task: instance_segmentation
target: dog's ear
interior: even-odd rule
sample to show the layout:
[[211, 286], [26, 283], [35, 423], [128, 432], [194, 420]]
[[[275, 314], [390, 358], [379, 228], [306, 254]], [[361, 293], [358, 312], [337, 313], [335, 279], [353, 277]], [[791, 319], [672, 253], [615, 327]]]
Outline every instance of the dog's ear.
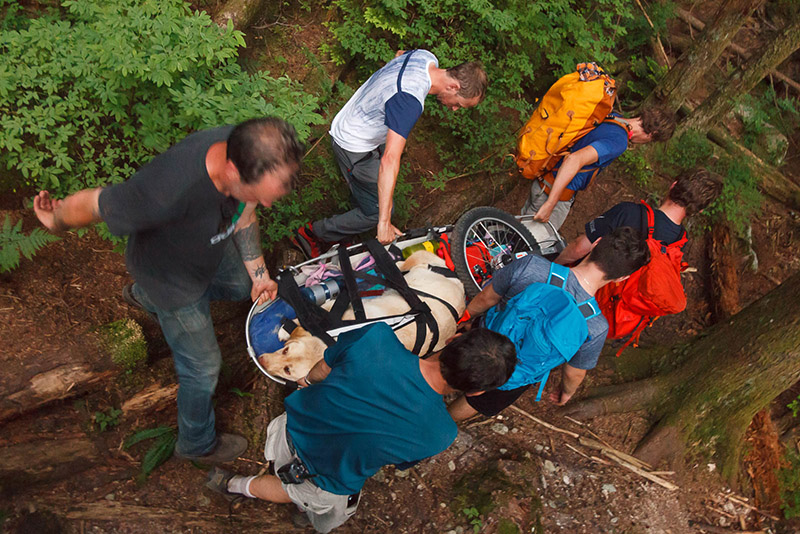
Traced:
[[301, 326], [297, 326], [292, 332], [288, 340], [297, 340], [304, 337], [309, 337], [312, 335]]

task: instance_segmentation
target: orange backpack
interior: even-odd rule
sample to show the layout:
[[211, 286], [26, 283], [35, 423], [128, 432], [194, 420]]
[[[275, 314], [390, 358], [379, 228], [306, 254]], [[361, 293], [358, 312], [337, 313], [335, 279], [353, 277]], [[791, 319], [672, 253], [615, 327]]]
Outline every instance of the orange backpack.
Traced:
[[617, 283], [610, 283], [602, 287], [595, 296], [603, 314], [609, 323], [608, 338], [617, 339], [630, 335], [630, 339], [617, 351], [617, 357], [631, 343], [637, 346], [641, 332], [659, 316], [674, 314], [684, 310], [686, 306], [686, 298], [679, 274], [688, 266], [682, 261], [683, 255], [682, 248], [687, 241], [685, 229], [678, 242], [665, 246], [653, 238], [654, 226], [654, 211], [643, 199], [643, 222], [646, 214], [647, 234], [646, 241], [651, 254], [650, 262], [635, 272], [627, 279]]
[[617, 117], [609, 117], [616, 97], [616, 82], [594, 63], [582, 63], [577, 65], [576, 71], [560, 78], [547, 92], [523, 129], [519, 138], [515, 160], [522, 175], [530, 179], [541, 179], [549, 174], [560, 159], [566, 154], [577, 141], [601, 123], [607, 121], [613, 122], [630, 131], [627, 122]]

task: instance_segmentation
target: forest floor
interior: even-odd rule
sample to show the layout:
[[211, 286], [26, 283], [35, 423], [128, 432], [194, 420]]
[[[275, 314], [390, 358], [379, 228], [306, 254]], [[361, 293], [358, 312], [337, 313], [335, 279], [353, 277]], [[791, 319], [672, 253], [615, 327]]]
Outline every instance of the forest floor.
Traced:
[[[100, 431], [96, 414], [115, 408], [144, 391], [169, 390], [176, 382], [168, 349], [155, 322], [125, 304], [119, 291], [129, 280], [122, 255], [92, 232], [80, 238], [72, 232], [0, 279], [0, 390], [14, 392], [53, 361], [100, 361], [103, 357], [97, 341], [98, 326], [129, 317], [141, 324], [148, 344], [148, 361], [130, 373], [121, 373], [69, 398], [4, 423], [0, 439], [0, 465], [7, 450], [30, 451], [30, 465], [47, 464], [48, 455], [75, 441], [90, 444], [64, 472], [38, 472], [39, 485], [22, 476], [3, 479], [0, 500], [1, 527], [10, 532], [106, 532], [110, 533], [191, 532], [303, 532], [290, 522], [291, 506], [250, 501], [232, 505], [203, 487], [208, 467], [171, 459], [143, 480], [138, 475], [147, 444], [124, 449], [121, 443], [139, 429], [175, 424], [175, 399], [169, 396], [141, 411], [130, 409], [119, 415], [105, 431]], [[509, 409], [494, 418], [477, 418], [462, 425], [456, 442], [445, 452], [405, 472], [387, 466], [366, 483], [357, 515], [335, 532], [348, 533], [508, 533], [511, 522], [523, 532], [661, 534], [736, 531], [799, 532], [799, 524], [769, 519], [781, 515], [775, 502], [756, 503], [747, 478], [739, 492], [765, 512], [757, 513], [729, 498], [731, 489], [720, 479], [713, 463], [703, 458], [690, 459], [673, 474], [660, 475], [679, 487], [671, 491], [607, 460], [568, 435], [545, 428], [522, 413]], [[213, 304], [212, 310], [225, 363], [217, 391], [216, 409], [218, 429], [247, 435], [250, 448], [232, 467], [245, 475], [263, 472], [264, 435], [268, 421], [281, 413], [285, 389], [259, 373], [247, 355], [243, 328], [249, 304]], [[772, 201], [765, 201], [762, 213], [752, 222], [752, 243], [737, 240], [740, 305], [754, 301], [800, 268], [799, 215]], [[642, 337], [642, 347], [686, 341], [711, 324], [708, 233], [692, 227], [685, 258], [694, 269], [683, 276], [689, 303], [686, 312], [657, 321]], [[515, 404], [518, 408], [559, 428], [601, 441], [630, 454], [651, 425], [645, 413], [601, 416], [577, 425], [530, 391]], [[584, 223], [618, 202], [662, 194], [670, 183], [658, 175], [643, 191], [615, 165], [603, 172], [590, 190], [580, 195], [561, 233], [569, 240], [580, 234]], [[315, 71], [300, 55], [251, 46], [250, 59], [268, 57], [275, 75], [284, 70], [300, 81]], [[481, 175], [456, 180], [440, 191], [415, 187], [416, 213], [412, 209], [410, 227], [428, 224], [424, 206], [441, 202], [473, 180], [486, 180]], [[592, 388], [628, 378], [609, 345], [573, 403]], [[285, 32], [283, 47], [314, 49], [324, 40], [323, 14], [312, 13], [315, 23]], [[412, 139], [403, 161], [417, 175], [441, 169], [429, 146]], [[37, 225], [31, 211], [22, 209], [22, 195], [0, 196], [0, 216], [23, 217], [26, 232]], [[529, 182], [521, 183], [495, 200], [494, 205], [517, 214], [528, 193]], [[269, 255], [273, 267], [294, 262], [285, 242]], [[754, 429], [749, 440], [777, 445], [767, 426]], [[635, 361], [640, 349], [629, 348], [627, 361]], [[782, 169], [790, 175], [800, 174], [800, 165]], [[783, 415], [782, 401], [776, 401], [773, 415]], [[752, 472], [769, 460], [755, 457]], [[758, 257], [758, 271], [751, 270], [753, 256]], [[260, 36], [248, 35], [251, 45]]]

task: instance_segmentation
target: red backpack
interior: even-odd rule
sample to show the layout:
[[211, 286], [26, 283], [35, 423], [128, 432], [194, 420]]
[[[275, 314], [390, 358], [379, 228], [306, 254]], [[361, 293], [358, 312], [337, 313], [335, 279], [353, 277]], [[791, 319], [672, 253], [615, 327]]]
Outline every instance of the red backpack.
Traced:
[[682, 248], [687, 241], [685, 229], [678, 241], [666, 246], [653, 238], [654, 226], [654, 211], [643, 199], [643, 222], [646, 215], [647, 233], [646, 241], [651, 254], [651, 261], [621, 282], [607, 284], [598, 291], [595, 297], [609, 325], [608, 338], [617, 339], [630, 335], [630, 339], [617, 351], [617, 357], [632, 342], [636, 347], [642, 331], [654, 321], [657, 317], [677, 313], [684, 310], [686, 305], [686, 298], [679, 274], [688, 266], [682, 261], [683, 255]]

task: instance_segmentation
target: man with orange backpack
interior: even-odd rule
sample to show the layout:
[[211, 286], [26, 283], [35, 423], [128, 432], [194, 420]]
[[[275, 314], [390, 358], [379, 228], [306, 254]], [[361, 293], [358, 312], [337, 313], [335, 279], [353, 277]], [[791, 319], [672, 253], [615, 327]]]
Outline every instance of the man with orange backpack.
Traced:
[[598, 292], [597, 298], [604, 315], [609, 322], [609, 338], [616, 339], [631, 335], [629, 343], [637, 341], [639, 333], [657, 316], [677, 313], [685, 307], [685, 297], [680, 280], [682, 268], [682, 249], [687, 241], [682, 223], [687, 216], [699, 212], [711, 203], [721, 193], [720, 179], [705, 169], [699, 169], [690, 174], [681, 175], [670, 187], [667, 197], [657, 209], [653, 209], [643, 201], [639, 203], [622, 202], [586, 224], [584, 233], [569, 244], [554, 261], [563, 265], [573, 264], [588, 254], [599, 239], [620, 226], [630, 226], [640, 231], [647, 238], [653, 260], [622, 283], [610, 284]]
[[595, 175], [623, 153], [628, 147], [628, 143], [647, 143], [653, 141], [667, 141], [675, 130], [675, 115], [658, 106], [644, 109], [638, 117], [627, 119], [612, 111], [616, 98], [616, 82], [594, 63], [580, 63], [574, 72], [562, 77], [550, 88], [525, 126], [518, 140], [516, 162], [522, 175], [533, 180], [530, 196], [521, 210], [523, 215], [535, 214], [533, 221], [544, 223], [549, 221], [556, 229], [560, 228], [569, 213], [577, 192], [586, 189]]

